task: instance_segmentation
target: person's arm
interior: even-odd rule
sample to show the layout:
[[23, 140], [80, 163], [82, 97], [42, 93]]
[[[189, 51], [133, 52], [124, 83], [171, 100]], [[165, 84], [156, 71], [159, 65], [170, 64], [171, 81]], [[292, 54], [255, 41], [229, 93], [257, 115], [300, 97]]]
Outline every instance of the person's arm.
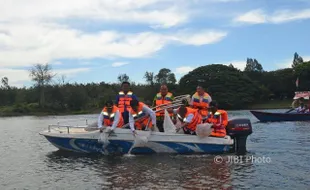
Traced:
[[156, 107], [156, 102], [157, 96], [155, 96], [153, 100], [153, 102], [152, 107]]
[[150, 115], [152, 122], [153, 125], [157, 124], [156, 123], [156, 115], [154, 111], [149, 108], [149, 107], [144, 105], [143, 107], [143, 111], [144, 111], [148, 114]]
[[212, 103], [212, 98], [209, 94], [208, 99], [209, 104], [211, 101]]
[[186, 123], [190, 123], [192, 120], [194, 116], [194, 114], [189, 114], [186, 118], [184, 122]]
[[115, 103], [118, 108], [119, 104], [118, 106], [119, 102], [119, 95], [117, 95], [116, 98], [116, 102]]
[[129, 124], [131, 131], [135, 131], [134, 124], [134, 122], [135, 124], [134, 119], [131, 113], [129, 113]]
[[194, 99], [193, 95], [189, 104], [191, 106], [193, 106]]
[[133, 93], [132, 98], [133, 100], [137, 100], [138, 102], [138, 97], [134, 94]]
[[117, 110], [115, 113], [114, 120], [112, 126], [111, 127], [113, 131], [117, 126], [119, 122], [120, 118], [120, 112]]
[[98, 118], [98, 122], [97, 125], [100, 130], [103, 126], [102, 127], [103, 119], [103, 115], [101, 112]]

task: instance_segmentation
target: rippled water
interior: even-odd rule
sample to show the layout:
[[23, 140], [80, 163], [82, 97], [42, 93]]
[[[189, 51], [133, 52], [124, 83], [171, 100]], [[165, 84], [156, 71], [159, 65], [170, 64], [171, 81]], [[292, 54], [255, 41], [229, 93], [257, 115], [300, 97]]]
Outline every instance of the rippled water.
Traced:
[[218, 155], [160, 155], [107, 157], [100, 155], [89, 156], [78, 154], [60, 152], [38, 133], [47, 128], [47, 124], [76, 120], [80, 121], [84, 118], [96, 119], [96, 115], [47, 117], [22, 117], [0, 118], [0, 143], [0, 189], [126, 189], [245, 189], [310, 189], [310, 122], [282, 123], [274, 123], [264, 124], [260, 123], [247, 111], [229, 112], [229, 116], [250, 117], [253, 122], [253, 133], [248, 139], [248, 156], [243, 160], [229, 161], [232, 155], [221, 155], [224, 161], [219, 164], [214, 161], [215, 157], [219, 159]]

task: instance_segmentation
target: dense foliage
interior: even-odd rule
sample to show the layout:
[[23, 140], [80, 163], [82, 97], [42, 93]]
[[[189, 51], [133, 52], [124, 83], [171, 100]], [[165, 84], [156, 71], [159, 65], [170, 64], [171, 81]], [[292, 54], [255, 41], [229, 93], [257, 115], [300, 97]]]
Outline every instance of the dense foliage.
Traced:
[[[262, 65], [255, 59], [248, 58], [245, 70], [241, 71], [235, 68], [231, 65], [227, 66], [218, 64], [202, 66], [190, 72], [181, 78], [178, 84], [176, 81], [175, 76], [169, 69], [165, 68], [161, 69], [157, 75], [151, 72], [146, 72], [144, 78], [147, 84], [136, 84], [132, 81], [132, 89], [139, 99], [150, 105], [155, 95], [158, 91], [160, 84], [164, 82], [169, 85], [169, 90], [176, 95], [187, 94], [194, 94], [197, 85], [201, 85], [209, 92], [213, 99], [217, 100], [224, 109], [235, 109], [246, 108], [250, 105], [257, 103], [265, 102], [272, 99], [277, 100], [290, 99], [293, 97], [296, 90], [310, 90], [310, 62], [300, 62], [301, 56], [295, 54], [293, 63], [291, 68], [282, 69], [268, 72], [263, 70]], [[18, 113], [23, 114], [45, 112], [51, 113], [76, 112], [98, 110], [102, 107], [105, 100], [114, 99], [120, 88], [120, 82], [130, 80], [129, 75], [123, 74], [116, 76], [119, 82], [118, 83], [110, 84], [103, 82], [99, 83], [79, 84], [70, 84], [63, 81], [57, 84], [51, 85], [51, 69], [44, 65], [43, 70], [46, 74], [37, 75], [36, 70], [31, 70], [31, 77], [37, 84], [30, 88], [18, 88], [9, 86], [9, 78], [4, 77], [1, 81], [2, 85], [0, 89], [0, 115], [4, 113]], [[296, 89], [295, 81], [299, 77], [299, 88]], [[34, 69], [40, 70], [37, 64]]]

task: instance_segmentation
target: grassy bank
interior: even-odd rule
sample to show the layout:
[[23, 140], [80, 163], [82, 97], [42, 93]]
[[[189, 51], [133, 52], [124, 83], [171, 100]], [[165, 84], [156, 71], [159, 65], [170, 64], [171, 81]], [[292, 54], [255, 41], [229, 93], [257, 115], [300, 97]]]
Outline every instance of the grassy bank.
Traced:
[[250, 109], [289, 109], [292, 103], [292, 100], [291, 100], [287, 99], [289, 100], [273, 100], [265, 102], [261, 102], [261, 103], [254, 104], [248, 107]]
[[15, 106], [10, 106], [0, 107], [0, 117], [20, 116], [39, 116], [58, 115], [72, 115], [100, 113], [101, 109], [95, 108], [96, 109], [74, 110], [56, 110], [49, 108], [40, 108], [36, 106], [26, 105], [13, 105]]
[[[0, 117], [13, 116], [37, 116], [58, 115], [68, 115], [89, 114], [99, 114], [101, 110], [100, 108], [88, 109], [81, 110], [77, 111], [67, 110], [56, 110], [49, 108], [39, 108], [37, 104], [27, 104], [29, 105], [19, 104], [21, 105], [8, 106], [4, 107], [0, 107]], [[292, 102], [292, 100], [275, 100], [271, 101], [265, 102], [255, 104], [248, 107], [248, 109], [286, 109], [290, 108], [290, 106]]]

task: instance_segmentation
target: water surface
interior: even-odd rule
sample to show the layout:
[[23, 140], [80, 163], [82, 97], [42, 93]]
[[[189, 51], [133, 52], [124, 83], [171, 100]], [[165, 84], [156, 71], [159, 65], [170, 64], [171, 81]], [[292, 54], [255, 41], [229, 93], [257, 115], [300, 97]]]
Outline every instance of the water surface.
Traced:
[[[244, 117], [250, 118], [253, 123], [253, 133], [248, 139], [248, 149], [247, 160], [228, 162], [232, 155], [168, 155], [128, 156], [108, 157], [101, 155], [94, 155], [90, 156], [59, 151], [46, 140], [39, 132], [46, 129], [48, 124], [54, 124], [58, 122], [64, 124], [83, 123], [86, 117], [91, 122], [96, 120], [96, 115], [33, 117], [18, 117], [0, 118], [1, 139], [0, 158], [0, 189], [110, 189], [222, 189], [310, 189], [310, 122], [259, 123], [248, 111], [229, 112], [229, 116]], [[224, 161], [220, 163], [214, 162], [215, 156], [222, 156]], [[268, 163], [258, 159], [268, 158]], [[252, 158], [257, 160], [248, 160]]]

